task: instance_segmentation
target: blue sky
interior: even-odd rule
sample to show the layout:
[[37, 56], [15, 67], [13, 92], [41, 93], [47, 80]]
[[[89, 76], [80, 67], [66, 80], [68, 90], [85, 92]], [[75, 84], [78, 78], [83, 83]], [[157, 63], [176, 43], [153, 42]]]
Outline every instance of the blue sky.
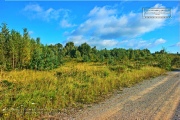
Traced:
[[[79, 1], [66, 1], [68, 2], [58, 1], [51, 2], [33, 1], [29, 2], [21, 1], [16, 2], [10, 1], [6, 1], [0, 0], [0, 23], [4, 22], [8, 24], [9, 29], [14, 29], [22, 33], [23, 28], [27, 28], [31, 37], [35, 38], [40, 37], [43, 44], [54, 44], [59, 43], [64, 44], [69, 41], [73, 41], [75, 45], [79, 45], [85, 42], [92, 46], [96, 46], [99, 50], [104, 48], [111, 49], [116, 47], [119, 48], [126, 48], [141, 49], [148, 48], [152, 52], [159, 51], [164, 47], [169, 52], [173, 53], [180, 52], [180, 6], [179, 1], [160, 1], [158, 2], [152, 1], [96, 1], [98, 2], [92, 1], [85, 2]], [[164, 19], [160, 18], [143, 18], [142, 13], [142, 8], [170, 8], [172, 17]]]

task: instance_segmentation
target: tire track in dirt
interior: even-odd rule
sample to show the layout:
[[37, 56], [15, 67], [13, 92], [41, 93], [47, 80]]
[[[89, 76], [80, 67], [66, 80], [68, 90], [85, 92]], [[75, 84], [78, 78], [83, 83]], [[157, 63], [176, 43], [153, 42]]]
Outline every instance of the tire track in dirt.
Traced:
[[[164, 120], [168, 120], [172, 119], [172, 118], [177, 107], [179, 103], [180, 98], [180, 91], [179, 93], [180, 89], [178, 86], [177, 89], [174, 93], [175, 94], [171, 94], [173, 95], [169, 97], [171, 98], [167, 101], [165, 101], [164, 105], [160, 110], [157, 115], [152, 119], [157, 120], [163, 119]], [[178, 94], [179, 96], [177, 96]]]
[[[128, 106], [127, 106], [129, 104], [133, 107], [131, 108], [129, 108], [129, 112], [123, 112], [126, 110], [119, 111], [114, 115], [111, 116], [116, 116], [114, 117], [115, 118], [111, 117], [107, 119], [120, 119], [118, 118], [125, 119], [150, 119], [155, 115], [155, 112], [153, 111], [158, 111], [161, 107], [165, 105], [163, 101], [166, 100], [169, 95], [174, 94], [172, 93], [176, 90], [178, 92], [176, 89], [179, 85], [180, 81], [176, 81], [175, 83], [167, 80], [169, 80], [173, 79], [174, 75], [175, 77], [177, 73], [170, 77], [166, 77], [165, 79], [141, 92], [139, 94], [143, 96], [141, 96], [135, 97], [135, 100], [133, 95], [132, 100], [131, 98], [132, 102], [127, 102], [127, 105], [125, 105], [125, 107], [130, 107]], [[167, 87], [163, 92], [165, 93], [161, 94], [154, 94], [153, 88], [154, 89], [161, 88], [162, 87]], [[158, 95], [157, 99], [147, 98], [148, 97], [153, 97], [153, 94], [157, 96]], [[172, 83], [172, 85], [168, 86], [166, 85], [167, 83], [168, 82]], [[165, 118], [162, 120], [166, 120]], [[153, 120], [156, 118], [151, 119]], [[166, 86], [163, 85], [165, 84]], [[175, 94], [177, 95], [177, 93]], [[154, 98], [156, 98], [155, 96]], [[171, 101], [173, 101], [172, 99]], [[165, 91], [166, 90], [168, 91]], [[130, 112], [132, 113], [129, 113]], [[172, 114], [171, 115], [172, 117]]]
[[[165, 79], [150, 87], [141, 92], [137, 95], [130, 97], [129, 100], [134, 101], [138, 99], [144, 95], [148, 93], [154, 89], [155, 88], [164, 83], [171, 78], [169, 77], [165, 78]], [[171, 75], [171, 77], [172, 77], [172, 76]]]
[[[173, 93], [176, 89], [178, 86], [180, 82], [178, 80], [171, 88], [167, 88], [167, 91], [165, 93], [158, 95], [157, 99], [149, 98], [153, 96], [149, 94], [148, 94], [141, 98], [135, 101], [127, 103], [128, 104], [129, 104], [133, 107], [128, 110], [133, 112], [131, 113], [127, 112], [123, 112], [126, 110], [119, 111], [115, 114], [110, 117], [110, 118], [107, 119], [112, 119], [114, 118], [112, 116], [116, 116], [116, 120], [117, 118], [126, 119], [133, 119], [131, 120], [138, 119], [143, 119], [154, 120], [156, 119], [152, 117], [154, 116], [159, 112], [161, 107], [164, 106], [164, 102], [163, 101], [167, 99], [168, 96], [169, 98], [169, 95], [173, 94]], [[165, 120], [167, 119], [163, 119], [161, 120]], [[153, 93], [154, 92], [150, 93], [153, 94]], [[176, 93], [175, 93], [176, 95], [178, 94]], [[126, 107], [128, 106], [126, 105], [125, 105]], [[170, 110], [172, 109], [167, 109]]]
[[[148, 116], [147, 114], [147, 118], [151, 118], [152, 120], [156, 119], [152, 117], [155, 116], [159, 116], [157, 115], [161, 113], [160, 112], [158, 113], [156, 112], [161, 111], [160, 108], [169, 104], [165, 104], [162, 102], [165, 97], [170, 97], [172, 96], [167, 96], [172, 94], [175, 95], [173, 94], [177, 95], [178, 90], [176, 90], [178, 87], [180, 83], [180, 81], [177, 81], [173, 86], [166, 91], [165, 90], [164, 94], [159, 95], [159, 98], [152, 103], [151, 106], [150, 106], [147, 108], [145, 108], [150, 110], [147, 110]], [[178, 96], [177, 98], [173, 98], [176, 99], [180, 99]], [[173, 101], [173, 99], [170, 100]], [[176, 91], [175, 93], [173, 92]], [[163, 120], [165, 120], [164, 118]]]
[[135, 101], [140, 98], [144, 95], [150, 92], [151, 91], [155, 88], [164, 83], [169, 79], [170, 79], [170, 77], [173, 77], [171, 76], [166, 78], [154, 85], [148, 88], [136, 95], [130, 97], [125, 101], [117, 104], [116, 107], [114, 107], [110, 109], [102, 114], [101, 114], [98, 116], [92, 119], [98, 120], [103, 119], [101, 120], [105, 119], [109, 119], [110, 115], [111, 116], [122, 109], [123, 109], [123, 105], [127, 103], [129, 101]]

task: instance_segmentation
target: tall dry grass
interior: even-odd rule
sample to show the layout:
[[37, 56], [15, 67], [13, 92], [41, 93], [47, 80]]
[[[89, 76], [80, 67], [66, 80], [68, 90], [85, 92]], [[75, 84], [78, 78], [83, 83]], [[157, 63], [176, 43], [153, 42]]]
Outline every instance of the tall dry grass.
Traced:
[[[125, 70], [125, 72], [116, 69], [112, 69], [112, 67], [117, 67], [115, 66], [95, 65], [94, 63], [80, 63], [72, 62], [53, 70], [49, 71], [36, 71], [28, 70], [5, 72], [1, 71], [0, 76], [0, 111], [1, 116], [5, 119], [11, 119], [18, 118], [16, 119], [29, 118], [33, 118], [43, 114], [52, 113], [50, 114], [56, 113], [64, 108], [71, 107], [78, 107], [85, 103], [91, 103], [99, 101], [103, 96], [114, 90], [124, 87], [128, 87], [148, 78], [157, 76], [163, 74], [165, 71], [159, 68], [146, 66], [138, 70], [133, 69], [131, 70]], [[123, 67], [119, 68], [127, 69]]]

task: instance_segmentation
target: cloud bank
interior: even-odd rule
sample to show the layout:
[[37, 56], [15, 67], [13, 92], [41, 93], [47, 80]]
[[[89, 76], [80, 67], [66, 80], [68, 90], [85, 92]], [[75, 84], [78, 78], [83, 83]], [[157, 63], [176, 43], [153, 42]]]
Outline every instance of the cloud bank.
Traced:
[[[141, 49], [142, 48], [149, 48], [157, 46], [166, 43], [167, 40], [160, 38], [155, 38], [152, 36], [154, 40], [145, 40], [139, 37], [145, 34], [151, 32], [164, 26], [167, 20], [168, 19], [147, 19], [143, 17], [141, 12], [136, 12], [132, 11], [128, 13], [120, 13], [116, 7], [109, 6], [105, 6], [99, 7], [97, 6], [90, 10], [86, 17], [88, 18], [83, 22], [78, 25], [71, 23], [71, 19], [70, 15], [71, 11], [67, 9], [55, 9], [51, 8], [45, 9], [40, 6], [41, 5], [35, 4], [31, 4], [24, 7], [23, 11], [28, 18], [33, 19], [38, 19], [47, 22], [56, 21], [58, 25], [62, 28], [75, 28], [70, 32], [64, 32], [64, 34], [67, 38], [65, 42], [72, 41], [76, 44], [74, 45], [79, 45], [85, 42], [92, 46], [96, 46], [98, 49], [120, 47]], [[172, 9], [172, 16], [178, 16], [179, 10], [178, 12], [178, 7]], [[156, 4], [151, 8], [167, 8], [161, 4]], [[176, 45], [177, 46], [180, 44]]]
[[[92, 46], [96, 45], [99, 48], [103, 48], [120, 47], [122, 46], [118, 46], [126, 43], [127, 44], [129, 44], [124, 46], [130, 47], [133, 46], [138, 46], [138, 48], [145, 47], [150, 47], [165, 43], [167, 41], [163, 39], [162, 38], [158, 39], [154, 42], [142, 41], [138, 41], [138, 37], [143, 35], [144, 34], [155, 30], [159, 28], [163, 27], [164, 23], [165, 23], [166, 19], [146, 19], [142, 17], [142, 13], [135, 12], [131, 12], [126, 14], [120, 15], [118, 14], [118, 10], [112, 7], [108, 6], [104, 6], [102, 7], [95, 7], [91, 10], [87, 16], [87, 20], [80, 24], [76, 29], [71, 32], [67, 39], [67, 41], [72, 41], [76, 44], [78, 45], [84, 42], [86, 42]], [[120, 41], [120, 39], [131, 39], [127, 41], [132, 43], [132, 45], [127, 43], [124, 41]], [[161, 4], [157, 4], [153, 7], [160, 8], [165, 7]]]

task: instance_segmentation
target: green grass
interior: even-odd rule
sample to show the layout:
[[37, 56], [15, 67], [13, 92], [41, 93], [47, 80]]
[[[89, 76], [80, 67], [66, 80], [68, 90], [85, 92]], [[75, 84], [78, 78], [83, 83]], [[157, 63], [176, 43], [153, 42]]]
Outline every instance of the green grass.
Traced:
[[49, 113], [56, 113], [64, 108], [71, 107], [79, 107], [83, 104], [92, 103], [100, 101], [102, 97], [115, 90], [125, 87], [129, 87], [145, 79], [163, 74], [165, 71], [159, 68], [146, 66], [139, 69], [130, 69], [127, 67], [122, 65], [115, 66], [97, 65], [93, 63], [83, 63], [71, 62], [56, 69], [49, 71], [36, 71], [28, 70], [5, 72], [1, 71], [0, 76], [0, 116], [4, 119], [29, 119], [43, 115]]

